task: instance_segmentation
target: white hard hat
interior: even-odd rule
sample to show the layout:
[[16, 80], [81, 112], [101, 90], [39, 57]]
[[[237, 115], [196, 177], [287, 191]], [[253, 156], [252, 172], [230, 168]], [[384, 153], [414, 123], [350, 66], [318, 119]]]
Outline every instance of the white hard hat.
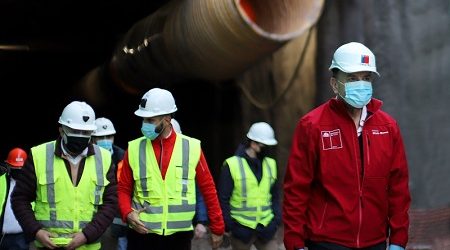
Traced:
[[161, 115], [169, 114], [174, 113], [177, 109], [174, 98], [170, 92], [166, 90], [158, 88], [153, 88], [144, 94], [139, 105], [139, 109], [134, 112], [134, 114], [140, 117], [153, 117]]
[[180, 133], [180, 134], [182, 133], [181, 128], [177, 120], [176, 120], [172, 118], [171, 121], [172, 127], [175, 131], [176, 133]]
[[331, 71], [334, 67], [346, 73], [350, 73], [366, 71], [375, 72], [379, 77], [379, 74], [376, 69], [376, 64], [375, 57], [371, 50], [364, 45], [360, 43], [354, 42], [350, 42], [339, 47], [335, 52], [333, 56], [332, 62], [329, 68]]
[[92, 134], [92, 136], [104, 136], [117, 134], [113, 124], [109, 119], [102, 117], [101, 118], [97, 118], [95, 121], [95, 126], [96, 124], [97, 128]]
[[257, 122], [252, 125], [249, 130], [246, 137], [254, 141], [259, 142], [266, 145], [275, 145], [277, 144], [277, 140], [276, 140], [274, 135], [274, 131], [270, 125], [264, 122]]
[[95, 113], [91, 106], [84, 102], [77, 101], [73, 101], [65, 107], [60, 117], [58, 122], [63, 125], [76, 130], [87, 130], [92, 131], [96, 129], [95, 123]]

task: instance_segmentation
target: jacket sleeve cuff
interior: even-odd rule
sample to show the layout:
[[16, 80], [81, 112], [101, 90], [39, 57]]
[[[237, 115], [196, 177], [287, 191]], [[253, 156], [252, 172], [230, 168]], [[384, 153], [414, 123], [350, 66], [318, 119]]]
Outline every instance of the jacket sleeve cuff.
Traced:
[[127, 217], [129, 216], [127, 215], [133, 211], [131, 208], [130, 210], [126, 212], [126, 213], [122, 215], [122, 220], [124, 223], [128, 223]]
[[296, 239], [290, 239], [290, 238], [285, 236], [284, 241], [284, 243], [286, 250], [299, 250], [304, 249], [304, 242], [300, 240]]
[[87, 231], [85, 227], [82, 231], [82, 232], [84, 235], [87, 241], [86, 244], [90, 244], [94, 242], [97, 239], [93, 239], [88, 236], [91, 235], [88, 228], [88, 230]]

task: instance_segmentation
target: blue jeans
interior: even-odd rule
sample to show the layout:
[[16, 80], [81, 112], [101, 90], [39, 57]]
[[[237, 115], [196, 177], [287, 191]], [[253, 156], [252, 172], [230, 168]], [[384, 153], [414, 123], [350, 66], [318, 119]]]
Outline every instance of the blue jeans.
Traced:
[[122, 236], [124, 237], [118, 237], [117, 250], [127, 250], [127, 243], [128, 241], [126, 236]]

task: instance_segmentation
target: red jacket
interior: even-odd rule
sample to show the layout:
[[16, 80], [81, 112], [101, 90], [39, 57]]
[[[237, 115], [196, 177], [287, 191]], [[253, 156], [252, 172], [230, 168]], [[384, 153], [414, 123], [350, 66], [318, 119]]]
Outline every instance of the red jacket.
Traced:
[[367, 106], [368, 115], [361, 135], [363, 139], [363, 158], [362, 158], [355, 125], [341, 100], [332, 99], [305, 115], [298, 123], [294, 134], [284, 182], [283, 220], [284, 224], [284, 242], [287, 250], [304, 247], [304, 240], [333, 243], [353, 248], [361, 248], [381, 243], [389, 237], [390, 243], [405, 247], [408, 239], [410, 195], [408, 184], [408, 168], [402, 138], [396, 121], [386, 113], [381, 110], [382, 102], [374, 98]]
[[[206, 160], [202, 152], [199, 162], [196, 168], [196, 182], [204, 198], [206, 204], [209, 220], [209, 227], [214, 234], [221, 235], [224, 233], [224, 223], [220, 207], [214, 182], [209, 170]], [[128, 151], [126, 151], [123, 161], [122, 168], [120, 173], [117, 191], [118, 191], [118, 195], [119, 207], [122, 215], [122, 219], [125, 221], [128, 214], [132, 211], [131, 204], [134, 182], [128, 159]], [[171, 157], [176, 137], [176, 133], [172, 133], [166, 138], [162, 139], [158, 138], [152, 141], [152, 143], [156, 158], [162, 162], [159, 162], [163, 179], [164, 180]], [[164, 154], [161, 156], [161, 151]]]

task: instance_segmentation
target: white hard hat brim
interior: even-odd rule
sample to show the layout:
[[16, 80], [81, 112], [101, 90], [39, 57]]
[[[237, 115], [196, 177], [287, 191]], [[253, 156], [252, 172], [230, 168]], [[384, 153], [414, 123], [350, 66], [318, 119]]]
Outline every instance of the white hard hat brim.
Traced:
[[72, 129], [78, 130], [89, 131], [93, 131], [97, 129], [97, 126], [95, 125], [81, 125], [71, 124], [64, 122], [59, 121], [60, 124], [68, 127]]
[[380, 75], [373, 67], [363, 66], [365, 65], [357, 66], [350, 66], [344, 67], [332, 65], [329, 69], [329, 70], [333, 70], [331, 69], [336, 68], [340, 70], [345, 73], [349, 73], [362, 72], [367, 71], [375, 73], [379, 78], [380, 76]]
[[277, 143], [277, 140], [273, 139], [274, 140], [267, 140], [263, 142], [260, 142], [266, 145], [273, 146], [273, 145], [277, 145], [278, 141]]
[[135, 115], [140, 117], [147, 118], [155, 117], [157, 116], [170, 114], [174, 113], [176, 110], [175, 108], [175, 111], [170, 113], [162, 112], [152, 112], [144, 111], [139, 109], [134, 112]]
[[91, 135], [94, 136], [104, 136], [115, 135], [116, 133], [115, 129], [114, 131], [103, 132], [95, 133], [95, 132]]
[[270, 146], [276, 145], [278, 143], [276, 139], [271, 139], [263, 140], [252, 136], [248, 134], [247, 133], [247, 138], [256, 142], [262, 143], [262, 144]]

